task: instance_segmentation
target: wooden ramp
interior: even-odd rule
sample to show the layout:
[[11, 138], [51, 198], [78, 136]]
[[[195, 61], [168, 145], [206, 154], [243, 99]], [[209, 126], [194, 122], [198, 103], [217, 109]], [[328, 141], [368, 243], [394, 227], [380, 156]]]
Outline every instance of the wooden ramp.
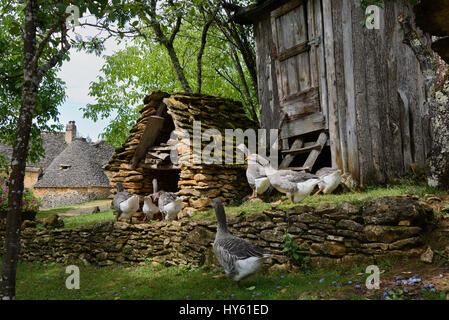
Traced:
[[[283, 160], [280, 165], [280, 169], [300, 170], [311, 171], [315, 163], [323, 148], [326, 144], [328, 140], [328, 136], [326, 132], [322, 131], [319, 135], [317, 141], [311, 143], [305, 144], [301, 137], [296, 138], [290, 149], [282, 151], [285, 156]], [[309, 153], [306, 161], [302, 167], [289, 167], [297, 155]]]

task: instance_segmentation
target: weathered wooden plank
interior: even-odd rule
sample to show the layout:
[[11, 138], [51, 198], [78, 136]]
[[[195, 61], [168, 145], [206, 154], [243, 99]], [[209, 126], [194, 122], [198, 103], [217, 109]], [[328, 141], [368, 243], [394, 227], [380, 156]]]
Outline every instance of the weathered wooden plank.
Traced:
[[282, 139], [286, 138], [299, 136], [307, 133], [322, 130], [325, 128], [325, 121], [324, 116], [320, 113], [314, 113], [316, 114], [309, 115], [301, 119], [298, 119], [284, 124], [281, 129], [280, 138]]
[[311, 113], [320, 112], [320, 93], [318, 88], [312, 88], [308, 90], [295, 95], [290, 96], [288, 100], [281, 103], [283, 113], [287, 116], [287, 120], [292, 120], [298, 116], [302, 117], [306, 115]]
[[[279, 53], [279, 57], [278, 57], [281, 62], [290, 58], [298, 55], [302, 53], [306, 52], [310, 50], [310, 47], [307, 40], [306, 42], [300, 43], [297, 44], [290, 48], [283, 50]], [[288, 28], [284, 28], [285, 31]]]
[[317, 50], [318, 76], [318, 80], [320, 95], [320, 107], [323, 114], [326, 120], [326, 129], [330, 128], [329, 127], [328, 116], [329, 109], [328, 104], [328, 100], [326, 72], [326, 68], [324, 48], [325, 44], [323, 40], [324, 39], [323, 20], [323, 15], [321, 5], [321, 0], [314, 0], [315, 8], [315, 15], [316, 33], [315, 37], [320, 39]]
[[282, 153], [285, 154], [295, 154], [293, 155], [308, 153], [312, 151], [313, 150], [322, 148], [322, 146], [318, 144], [314, 144], [310, 146], [306, 146], [302, 148], [298, 148], [294, 149], [292, 148], [289, 150], [283, 150]]
[[[279, 167], [280, 169], [288, 167], [293, 161], [295, 157], [295, 155], [289, 154], [287, 154], [283, 159]], [[302, 139], [298, 137], [294, 142], [291, 147], [292, 149], [297, 148], [301, 148], [303, 144], [303, 140]]]
[[272, 11], [272, 17], [277, 18], [284, 15], [297, 7], [301, 5], [306, 1], [304, 0], [293, 0], [278, 8]]
[[411, 147], [410, 124], [410, 117], [409, 102], [407, 97], [405, 93], [402, 89], [398, 89], [398, 94], [401, 107], [402, 105], [401, 122], [402, 145], [403, 161], [403, 166], [406, 171], [410, 169], [410, 166], [413, 161]]
[[368, 43], [364, 32], [364, 28], [360, 23], [365, 17], [364, 13], [359, 4], [355, 1], [349, 1], [351, 4], [350, 12], [352, 27], [352, 66], [353, 64], [352, 72], [354, 81], [352, 85], [354, 89], [354, 110], [356, 125], [357, 149], [354, 151], [358, 152], [359, 171], [360, 183], [365, 185], [373, 180], [375, 173], [373, 162], [372, 143], [370, 129], [370, 118], [375, 118], [375, 115], [370, 115], [367, 106], [367, 90], [371, 89], [367, 87], [366, 78], [370, 75], [366, 75], [366, 69], [368, 64], [367, 59], [373, 59], [373, 53], [367, 54], [365, 47]]
[[[323, 74], [321, 74], [322, 108], [327, 110], [327, 126], [329, 130], [329, 140], [331, 152], [332, 163], [332, 167], [338, 167], [346, 173], [347, 163], [344, 163], [342, 153], [342, 143], [340, 135], [339, 121], [337, 99], [337, 85], [334, 46], [333, 18], [332, 15], [332, 1], [322, 1], [323, 11], [323, 33], [324, 43], [319, 47], [324, 48], [323, 57], [325, 64], [325, 68], [323, 63], [320, 73], [324, 72], [324, 80], [323, 78]], [[327, 91], [323, 94], [324, 91], [323, 87], [325, 87]], [[326, 118], [326, 112], [323, 113]]]
[[[272, 32], [271, 18], [269, 12], [261, 18], [254, 27], [254, 31], [256, 40], [256, 55], [258, 71], [258, 92], [260, 108], [261, 127], [267, 129], [278, 129], [280, 124], [280, 112], [279, 99], [274, 55], [275, 47]], [[267, 134], [269, 135], [269, 130], [267, 130]]]
[[[319, 87], [319, 82], [318, 57], [318, 52], [319, 42], [311, 46], [309, 51], [310, 75], [310, 87]], [[317, 41], [317, 26], [316, 15], [315, 0], [307, 0], [307, 11], [308, 37], [309, 41], [313, 40]]]
[[348, 160], [348, 168], [351, 174], [358, 180], [360, 171], [359, 169], [358, 148], [358, 144], [356, 132], [357, 132], [355, 99], [354, 76], [353, 45], [352, 14], [352, 1], [343, 1], [342, 5], [342, 9], [340, 13], [342, 18], [343, 36], [343, 55], [345, 82], [345, 91], [347, 107], [346, 114], [346, 131], [348, 150], [347, 148]]
[[328, 138], [327, 134], [323, 131], [319, 136], [317, 140], [317, 142], [318, 148], [314, 148], [310, 153], [306, 161], [303, 166], [305, 168], [310, 168], [310, 170], [311, 170], [317, 159], [328, 139]]

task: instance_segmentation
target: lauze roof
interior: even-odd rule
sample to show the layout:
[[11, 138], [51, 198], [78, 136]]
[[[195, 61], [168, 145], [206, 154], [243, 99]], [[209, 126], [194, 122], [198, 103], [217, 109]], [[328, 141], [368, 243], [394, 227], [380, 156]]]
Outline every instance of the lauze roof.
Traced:
[[98, 187], [110, 187], [109, 181], [102, 169], [109, 159], [114, 150], [111, 146], [106, 146], [104, 142], [90, 143], [81, 138], [77, 138], [66, 147], [51, 163], [45, 171], [41, 179], [35, 184], [34, 188], [75, 188]]

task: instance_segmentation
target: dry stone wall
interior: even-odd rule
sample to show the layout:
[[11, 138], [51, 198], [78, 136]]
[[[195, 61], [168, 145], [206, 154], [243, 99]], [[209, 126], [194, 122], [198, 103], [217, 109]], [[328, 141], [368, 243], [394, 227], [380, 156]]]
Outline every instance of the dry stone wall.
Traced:
[[[258, 214], [248, 214], [228, 215], [228, 223], [231, 232], [269, 250], [273, 255], [266, 263], [273, 265], [286, 264], [289, 258], [283, 254], [283, 237], [286, 232], [292, 234], [299, 247], [299, 253], [310, 256], [311, 265], [315, 267], [326, 267], [337, 264], [347, 267], [362, 263], [368, 263], [385, 256], [398, 255], [416, 256], [422, 253], [427, 228], [433, 217], [433, 210], [428, 205], [410, 197], [384, 197], [369, 201], [364, 206], [345, 203], [338, 206], [323, 206], [316, 208], [301, 205], [288, 210], [268, 210]], [[199, 221], [184, 218], [178, 221], [131, 225], [112, 221], [98, 223], [92, 226], [83, 226], [75, 230], [53, 230], [39, 231], [29, 228], [22, 231], [20, 256], [22, 260], [64, 263], [77, 263], [107, 265], [118, 263], [129, 263], [156, 262], [168, 265], [185, 265], [196, 266], [213, 261], [212, 244], [215, 236], [216, 226], [215, 221]], [[4, 224], [0, 229], [0, 244], [4, 242]]]

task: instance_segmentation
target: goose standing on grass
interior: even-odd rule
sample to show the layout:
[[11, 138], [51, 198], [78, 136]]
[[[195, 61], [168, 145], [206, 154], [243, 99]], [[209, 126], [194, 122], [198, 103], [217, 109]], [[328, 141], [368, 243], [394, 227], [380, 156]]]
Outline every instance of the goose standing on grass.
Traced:
[[125, 193], [123, 185], [121, 182], [117, 182], [117, 193], [113, 199], [113, 207], [116, 213], [116, 222], [120, 218], [129, 219], [129, 223], [132, 224], [132, 217], [138, 210], [140, 206], [139, 201], [139, 196], [126, 192]]
[[[264, 259], [270, 257], [270, 254], [266, 250], [238, 237], [232, 235], [227, 228], [226, 217], [225, 211], [221, 201], [218, 199], [213, 199], [212, 204], [215, 211], [217, 219], [217, 231], [213, 247], [214, 254], [219, 262], [224, 268], [226, 274], [224, 277], [233, 278], [237, 283], [239, 285], [240, 280], [258, 271], [262, 266]], [[215, 278], [221, 278], [224, 276], [219, 276]]]
[[[320, 181], [319, 177], [315, 175], [302, 171], [299, 172], [290, 170], [278, 170], [274, 169], [271, 165], [266, 165], [264, 168], [271, 185], [277, 190], [282, 193], [286, 194], [291, 203], [295, 203], [299, 202], [303, 200], [312, 193], [314, 188]], [[276, 202], [275, 205], [281, 204], [282, 200], [280, 202]]]
[[153, 199], [157, 200], [158, 204], [159, 210], [166, 220], [176, 220], [179, 212], [182, 210], [182, 203], [185, 197], [178, 197], [175, 193], [171, 192], [162, 191], [158, 191], [157, 182], [156, 178], [153, 181]]
[[342, 172], [341, 170], [327, 167], [324, 167], [316, 172], [316, 175], [319, 176], [321, 181], [318, 185], [319, 189], [315, 194], [320, 194], [318, 193], [322, 192], [325, 194], [329, 194], [331, 193], [340, 185]]

